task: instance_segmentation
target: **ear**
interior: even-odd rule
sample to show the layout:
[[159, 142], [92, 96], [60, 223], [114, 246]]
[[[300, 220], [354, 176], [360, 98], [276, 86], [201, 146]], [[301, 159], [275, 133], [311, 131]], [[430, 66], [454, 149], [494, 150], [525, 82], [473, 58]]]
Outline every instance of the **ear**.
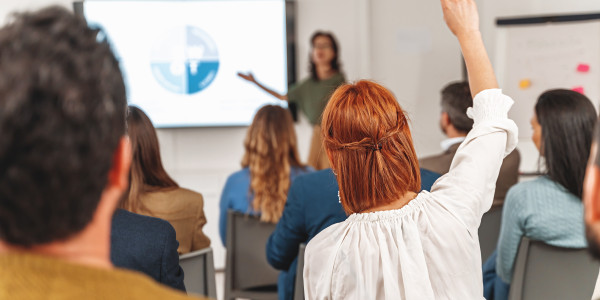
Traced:
[[593, 143], [592, 149], [584, 181], [583, 192], [583, 199], [585, 210], [585, 220], [587, 224], [591, 224], [600, 222], [600, 167], [595, 164], [595, 161], [597, 149], [597, 144]]
[[95, 219], [105, 221], [109, 224], [113, 214], [118, 205], [124, 191], [128, 188], [129, 172], [132, 159], [132, 151], [130, 141], [128, 137], [125, 136], [121, 138], [117, 147], [113, 154], [112, 164], [108, 174], [108, 181], [102, 193], [95, 215]]
[[128, 186], [129, 174], [132, 158], [132, 151], [130, 142], [129, 137], [125, 136], [120, 139], [120, 140], [117, 148], [113, 154], [112, 165], [108, 175], [108, 181], [107, 188], [112, 187], [124, 191]]
[[443, 128], [447, 127], [447, 126], [451, 125], [450, 118], [447, 112], [442, 112], [440, 117], [440, 121]]

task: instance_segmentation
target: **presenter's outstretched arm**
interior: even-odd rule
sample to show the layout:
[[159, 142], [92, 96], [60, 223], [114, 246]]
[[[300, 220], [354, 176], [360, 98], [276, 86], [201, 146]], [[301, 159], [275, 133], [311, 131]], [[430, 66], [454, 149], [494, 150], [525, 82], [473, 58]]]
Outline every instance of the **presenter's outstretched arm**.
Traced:
[[252, 73], [248, 73], [244, 74], [245, 73], [238, 72], [237, 75], [242, 78], [248, 81], [253, 83], [266, 92], [270, 94], [276, 98], [280, 100], [287, 101], [288, 99], [287, 95], [283, 95], [263, 85], [257, 81], [254, 77]]
[[472, 96], [474, 97], [480, 92], [486, 89], [498, 88], [497, 81], [490, 61], [484, 46], [479, 28], [479, 17], [474, 0], [441, 0], [444, 18], [448, 27], [458, 39], [466, 64]]

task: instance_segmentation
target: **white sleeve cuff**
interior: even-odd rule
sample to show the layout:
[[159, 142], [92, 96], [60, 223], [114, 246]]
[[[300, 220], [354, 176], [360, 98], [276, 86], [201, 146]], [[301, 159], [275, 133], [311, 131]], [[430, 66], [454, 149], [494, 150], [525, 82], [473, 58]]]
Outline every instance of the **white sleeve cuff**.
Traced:
[[501, 120], [509, 118], [507, 115], [514, 102], [511, 98], [503, 94], [501, 89], [488, 89], [482, 91], [475, 96], [473, 102], [473, 107], [467, 109], [467, 115], [474, 120], [474, 126], [484, 121], [495, 120]]

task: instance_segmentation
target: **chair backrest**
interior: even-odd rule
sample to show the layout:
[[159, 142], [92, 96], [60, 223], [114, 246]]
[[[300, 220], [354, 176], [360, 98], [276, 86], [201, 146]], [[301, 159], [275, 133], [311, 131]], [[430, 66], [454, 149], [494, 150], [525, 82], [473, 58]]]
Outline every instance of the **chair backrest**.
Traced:
[[304, 256], [306, 244], [302, 243], [299, 247], [299, 251], [298, 255], [296, 275], [294, 293], [294, 300], [304, 300], [304, 291], [303, 278], [304, 260]]
[[269, 237], [275, 229], [275, 224], [260, 222], [258, 218], [230, 210], [228, 212], [226, 246], [227, 250], [226, 255], [226, 289], [231, 290], [240, 290], [277, 285], [278, 276], [279, 272], [270, 266], [266, 259], [266, 244]]
[[480, 248], [481, 252], [481, 259], [485, 262], [486, 260], [496, 249], [500, 231], [502, 216], [502, 207], [493, 207], [483, 215], [480, 226], [478, 231], [479, 235]]
[[574, 249], [554, 247], [539, 241], [533, 241], [523, 236], [516, 259], [508, 300], [534, 299], [565, 299], [576, 300], [580, 299], [590, 300], [593, 293], [600, 264], [592, 259], [585, 249]]
[[216, 290], [216, 282], [212, 247], [196, 251], [179, 256], [180, 264], [184, 272], [184, 282], [187, 292], [204, 296], [216, 299], [217, 295]]

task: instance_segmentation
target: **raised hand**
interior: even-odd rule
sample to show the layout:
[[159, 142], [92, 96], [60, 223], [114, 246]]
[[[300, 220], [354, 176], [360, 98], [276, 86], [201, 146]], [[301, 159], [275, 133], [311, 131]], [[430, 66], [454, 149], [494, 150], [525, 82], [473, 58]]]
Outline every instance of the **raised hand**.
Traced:
[[441, 0], [441, 3], [445, 21], [448, 27], [457, 38], [460, 44], [467, 69], [471, 92], [473, 98], [480, 92], [486, 89], [492, 89], [498, 87], [494, 72], [483, 43], [479, 27], [479, 17], [474, 0]]
[[248, 81], [253, 83], [257, 83], [252, 73], [250, 72], [245, 74], [241, 72], [238, 72], [237, 75], [242, 78]]
[[479, 17], [476, 4], [475, 4], [474, 0], [441, 0], [442, 7], [445, 21], [448, 27], [456, 36], [460, 36], [464, 34], [476, 33], [479, 32]]

